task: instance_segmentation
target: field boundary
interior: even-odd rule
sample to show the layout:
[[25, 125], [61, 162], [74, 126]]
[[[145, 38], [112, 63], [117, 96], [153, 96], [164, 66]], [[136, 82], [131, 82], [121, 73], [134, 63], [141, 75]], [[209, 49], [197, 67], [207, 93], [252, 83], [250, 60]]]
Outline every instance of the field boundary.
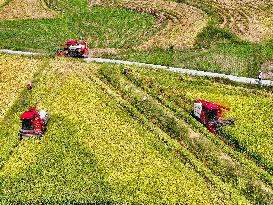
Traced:
[[[273, 86], [273, 81], [269, 80], [262, 80], [260, 83], [258, 79], [237, 76], [218, 73], [209, 72], [205, 71], [192, 70], [184, 68], [179, 68], [166, 66], [150, 64], [132, 61], [128, 61], [112, 59], [98, 58], [93, 58], [89, 57], [89, 58], [82, 59], [86, 62], [105, 63], [115, 64], [130, 65], [132, 65], [155, 69], [161, 69], [168, 70], [172, 72], [187, 74], [195, 76], [200, 76], [218, 78], [226, 79], [235, 82], [247, 84], [269, 86]], [[0, 49], [0, 53], [16, 54], [16, 55], [37, 56], [44, 55], [46, 54], [38, 53], [20, 51], [17, 51], [5, 49]]]

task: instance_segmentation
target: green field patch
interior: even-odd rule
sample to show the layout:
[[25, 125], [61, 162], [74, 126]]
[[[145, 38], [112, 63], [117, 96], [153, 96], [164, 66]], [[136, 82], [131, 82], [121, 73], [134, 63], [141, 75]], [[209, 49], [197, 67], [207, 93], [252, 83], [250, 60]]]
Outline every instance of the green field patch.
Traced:
[[154, 18], [147, 14], [142, 14], [124, 9], [96, 7], [91, 10], [83, 9], [82, 13], [67, 12], [57, 19], [32, 20], [0, 21], [0, 36], [1, 40], [0, 47], [21, 50], [49, 51], [53, 52], [58, 48], [57, 44], [66, 40], [75, 38], [78, 39], [81, 37], [86, 40], [91, 46], [104, 47], [125, 48], [129, 46], [138, 45], [142, 40], [138, 38], [143, 34], [143, 32], [148, 30], [153, 26]]
[[272, 59], [273, 49], [271, 43], [265, 43], [260, 45], [256, 45], [243, 42], [239, 43], [235, 43], [227, 42], [212, 46], [208, 48], [197, 48], [180, 50], [170, 49], [157, 49], [140, 52], [133, 50], [128, 50], [128, 52], [124, 52], [116, 55], [102, 55], [106, 58], [113, 58], [134, 61], [152, 64], [162, 65], [188, 69], [222, 73], [240, 76], [257, 78], [258, 75], [263, 63]]

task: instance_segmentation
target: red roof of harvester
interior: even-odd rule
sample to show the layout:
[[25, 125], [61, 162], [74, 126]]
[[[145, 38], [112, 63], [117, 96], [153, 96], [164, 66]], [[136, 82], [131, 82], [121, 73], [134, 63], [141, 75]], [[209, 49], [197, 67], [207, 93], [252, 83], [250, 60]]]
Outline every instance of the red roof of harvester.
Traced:
[[70, 39], [72, 40], [68, 40], [64, 43], [67, 45], [73, 45], [78, 44], [78, 41], [76, 40]]
[[26, 111], [23, 113], [22, 114], [20, 117], [21, 121], [23, 119], [32, 119], [36, 116], [35, 115], [37, 116], [37, 112], [35, 108], [31, 108], [27, 111]]
[[207, 100], [196, 99], [195, 101], [196, 103], [200, 102], [203, 104], [201, 105], [205, 107], [209, 110], [213, 110], [214, 109], [218, 110], [219, 109], [224, 109], [229, 110], [231, 109], [217, 104], [215, 104], [211, 102], [205, 101]]

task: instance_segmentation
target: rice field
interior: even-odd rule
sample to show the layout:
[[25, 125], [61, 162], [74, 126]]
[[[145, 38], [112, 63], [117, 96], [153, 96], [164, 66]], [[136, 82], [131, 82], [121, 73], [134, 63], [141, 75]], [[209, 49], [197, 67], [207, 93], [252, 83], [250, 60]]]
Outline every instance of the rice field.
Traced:
[[235, 126], [229, 126], [224, 129], [224, 135], [232, 142], [234, 146], [240, 149], [251, 157], [252, 157], [260, 163], [267, 167], [270, 172], [272, 172], [273, 159], [271, 146], [273, 133], [272, 128], [273, 127], [272, 120], [273, 116], [271, 111], [273, 108], [273, 99], [272, 92], [265, 90], [258, 90], [245, 88], [238, 86], [227, 85], [200, 78], [201, 79], [189, 78], [165, 72], [148, 71], [138, 69], [131, 72], [130, 80], [146, 90], [150, 94], [155, 97], [159, 96], [174, 105], [190, 113], [192, 109], [192, 104], [195, 99], [203, 99], [232, 108], [230, 112], [224, 112], [224, 117], [235, 119]]
[[38, 61], [34, 60], [30, 60], [19, 56], [15, 56], [0, 54], [0, 119], [3, 118], [6, 112], [16, 99], [18, 95], [26, 86], [30, 79], [32, 80], [33, 75], [38, 69]]
[[[37, 19], [33, 18], [29, 19], [25, 19], [22, 17], [18, 17], [18, 19], [0, 21], [0, 36], [1, 40], [0, 45], [1, 48], [7, 48], [17, 50], [33, 50], [41, 52], [47, 52], [54, 53], [59, 48], [58, 44], [67, 40], [68, 39], [78, 39], [82, 38], [89, 43], [90, 50], [94, 47], [101, 48], [128, 48], [139, 44], [146, 38], [144, 34], [152, 28], [155, 20], [153, 16], [143, 13], [144, 14], [124, 9], [105, 7], [98, 7], [91, 9], [88, 6], [87, 2], [83, 1], [72, 0], [68, 2], [58, 1], [60, 8], [58, 6], [58, 12], [62, 11], [62, 15], [47, 19]], [[11, 1], [2, 11], [3, 15], [11, 15], [18, 12], [19, 8], [11, 4], [17, 2]], [[7, 6], [13, 11], [11, 12], [4, 11]], [[31, 3], [26, 4], [24, 1], [20, 2], [25, 5], [32, 5]], [[35, 15], [39, 15], [39, 12], [34, 11]], [[51, 6], [50, 2], [47, 2], [47, 6]], [[20, 4], [18, 7], [23, 8]], [[31, 11], [31, 9], [26, 9]], [[27, 14], [27, 12], [22, 13]]]
[[0, 3], [0, 8], [6, 1], [5, 0], [1, 0]]
[[[42, 140], [28, 139], [18, 142], [16, 132], [19, 127], [18, 118], [20, 114], [20, 109], [11, 116], [6, 116], [8, 124], [1, 122], [0, 141], [2, 145], [16, 143], [12, 146], [1, 146], [1, 155], [7, 155], [6, 160], [1, 162], [0, 179], [1, 203], [15, 204], [20, 203], [133, 203], [149, 203], [230, 204], [252, 204], [235, 189], [227, 186], [216, 187], [204, 178], [193, 165], [180, 161], [175, 151], [180, 145], [171, 139], [162, 131], [152, 127], [148, 128], [150, 125], [134, 120], [124, 107], [125, 103], [117, 93], [97, 78], [95, 73], [98, 65], [83, 63], [57, 58], [53, 60], [45, 59], [40, 62], [40, 74], [29, 97], [38, 103], [38, 108], [45, 108], [51, 115], [48, 129]], [[164, 138], [170, 142], [165, 145], [159, 138]], [[4, 131], [9, 128], [8, 132]]]
[[[211, 80], [131, 67], [127, 76], [121, 75], [122, 66], [114, 66], [84, 63], [77, 60], [57, 58], [29, 58], [0, 54], [0, 204], [67, 204], [71, 203], [134, 204], [272, 204], [273, 192], [271, 138], [272, 134], [272, 93], [267, 90], [242, 87]], [[84, 37], [98, 55], [105, 54], [144, 62], [255, 77], [260, 67], [264, 70], [267, 78], [272, 78], [272, 46], [266, 41], [272, 39], [273, 18], [272, 1], [236, 0], [206, 0], [166, 1], [162, 0], [136, 1], [123, 0], [117, 1], [93, 0], [88, 1], [74, 0], [48, 0], [44, 1], [28, 0], [20, 1], [14, 0], [2, 7], [6, 1], [0, 1], [0, 48], [54, 52], [58, 43], [71, 38]], [[192, 103], [195, 98], [202, 98], [231, 107], [233, 111], [224, 113], [226, 117], [235, 118], [235, 127], [225, 127], [222, 138], [209, 134], [205, 128], [193, 121], [188, 114], [192, 108]], [[41, 140], [31, 139], [18, 140], [17, 133], [20, 128], [19, 115], [29, 106], [34, 104], [49, 111], [51, 117], [47, 132]], [[30, 79], [35, 79], [34, 87], [31, 92], [26, 91], [25, 86]], [[221, 20], [215, 23], [211, 12], [218, 14]]]
[[206, 0], [202, 1], [196, 0], [191, 1], [186, 2], [200, 4], [205, 7], [215, 12], [219, 15], [222, 20], [223, 21], [219, 24], [220, 28], [224, 28], [229, 29], [241, 38], [248, 41], [255, 42], [259, 42], [270, 39], [272, 38], [273, 24], [273, 12], [272, 1], [268, 0], [265, 1], [261, 0]]

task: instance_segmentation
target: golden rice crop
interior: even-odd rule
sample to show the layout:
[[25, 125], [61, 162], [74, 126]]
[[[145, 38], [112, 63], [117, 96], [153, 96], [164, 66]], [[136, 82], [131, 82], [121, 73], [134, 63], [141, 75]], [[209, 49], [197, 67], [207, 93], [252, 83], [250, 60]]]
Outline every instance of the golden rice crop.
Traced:
[[38, 68], [38, 64], [37, 60], [32, 59], [32, 60], [22, 57], [9, 55], [0, 54], [0, 118], [4, 116], [6, 111], [13, 103], [16, 99], [18, 95], [26, 86], [29, 80], [31, 80], [34, 73]]
[[4, 4], [5, 2], [5, 0], [0, 0], [0, 6]]
[[[27, 202], [35, 203], [42, 202], [70, 201], [90, 203], [96, 201], [119, 203], [144, 203], [219, 204], [223, 203], [232, 204], [232, 200], [238, 201], [242, 200], [243, 205], [249, 203], [243, 198], [234, 198], [233, 192], [228, 196], [223, 196], [220, 188], [212, 189], [203, 177], [198, 174], [190, 164], [182, 164], [174, 154], [162, 154], [162, 150], [157, 149], [167, 146], [157, 140], [157, 136], [152, 131], [148, 131], [140, 122], [136, 121], [126, 113], [119, 99], [110, 96], [107, 86], [97, 80], [92, 74], [96, 68], [95, 64], [88, 64], [75, 61], [71, 62], [65, 59], [55, 59], [44, 66], [44, 71], [32, 92], [32, 98], [38, 102], [38, 107], [43, 107], [51, 113], [51, 119], [46, 133], [42, 141], [38, 143], [34, 140], [23, 140], [14, 151], [12, 156], [3, 167], [0, 173], [1, 183], [3, 181], [2, 198], [12, 203]], [[166, 133], [160, 132], [161, 137], [166, 137]], [[20, 166], [20, 170], [14, 167]]]
[[151, 87], [149, 94], [150, 93], [159, 95], [172, 102], [184, 109], [189, 113], [192, 109], [193, 103], [195, 99], [205, 99], [231, 108], [230, 112], [224, 112], [225, 117], [235, 119], [235, 126], [226, 127], [225, 130], [235, 139], [251, 153], [257, 154], [268, 161], [269, 163], [273, 164], [272, 138], [273, 134], [272, 126], [273, 128], [273, 114], [271, 111], [273, 108], [273, 97], [272, 93], [265, 91], [257, 91], [250, 89], [237, 86], [227, 85], [219, 83], [214, 83], [204, 79], [190, 79], [173, 74], [151, 72], [151, 71], [138, 70], [137, 72], [132, 72], [132, 78], [138, 81], [146, 87]]

